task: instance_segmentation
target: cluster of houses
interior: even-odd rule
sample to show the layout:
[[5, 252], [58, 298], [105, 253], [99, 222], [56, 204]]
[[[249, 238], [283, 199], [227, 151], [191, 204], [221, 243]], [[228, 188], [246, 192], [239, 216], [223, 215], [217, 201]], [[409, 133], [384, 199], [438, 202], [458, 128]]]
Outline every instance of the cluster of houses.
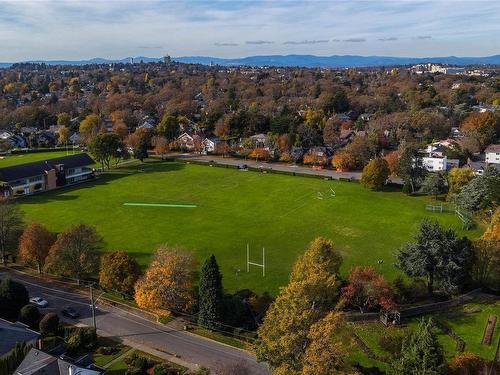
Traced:
[[103, 375], [105, 371], [95, 366], [91, 355], [85, 355], [77, 359], [64, 355], [66, 351], [62, 345], [57, 346], [49, 350], [44, 350], [40, 338], [40, 333], [32, 330], [25, 324], [18, 322], [11, 322], [0, 318], [0, 357], [6, 355], [15, 347], [17, 343], [24, 343], [32, 347], [19, 365], [12, 373], [18, 375]]

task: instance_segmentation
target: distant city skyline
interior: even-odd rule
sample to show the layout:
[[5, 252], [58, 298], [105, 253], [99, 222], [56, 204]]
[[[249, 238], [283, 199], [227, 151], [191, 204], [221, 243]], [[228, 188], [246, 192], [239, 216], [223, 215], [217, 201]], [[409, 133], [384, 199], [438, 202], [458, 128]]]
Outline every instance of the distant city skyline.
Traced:
[[289, 54], [340, 55], [372, 55], [421, 57], [454, 55], [459, 56], [484, 56], [500, 54], [499, 21], [500, 3], [491, 1], [410, 0], [404, 1], [204, 1], [124, 1], [0, 0], [0, 61], [8, 62], [43, 59], [122, 58], [128, 56], [197, 56], [240, 57], [255, 55]]

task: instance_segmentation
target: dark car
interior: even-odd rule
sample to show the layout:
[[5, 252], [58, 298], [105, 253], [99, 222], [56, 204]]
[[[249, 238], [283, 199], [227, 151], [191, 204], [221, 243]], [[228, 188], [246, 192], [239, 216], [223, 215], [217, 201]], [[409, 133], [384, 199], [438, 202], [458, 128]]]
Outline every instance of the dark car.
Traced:
[[62, 315], [69, 318], [74, 319], [78, 318], [80, 315], [76, 310], [71, 307], [66, 307], [61, 311]]

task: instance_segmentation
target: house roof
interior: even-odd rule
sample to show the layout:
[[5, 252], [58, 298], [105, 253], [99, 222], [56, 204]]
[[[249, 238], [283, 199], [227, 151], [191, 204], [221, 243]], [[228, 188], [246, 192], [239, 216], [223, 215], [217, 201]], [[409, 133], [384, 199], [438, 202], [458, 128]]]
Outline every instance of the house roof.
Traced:
[[102, 372], [80, 367], [72, 363], [39, 350], [35, 349], [31, 349], [24, 359], [13, 374], [20, 375], [70, 375], [70, 367], [72, 374], [85, 375], [100, 375]]
[[490, 144], [485, 150], [486, 153], [495, 153], [500, 152], [500, 144]]
[[2, 168], [0, 168], [0, 181], [8, 182], [23, 178], [42, 175], [48, 170], [53, 169], [55, 165], [63, 164], [67, 168], [80, 167], [93, 164], [96, 162], [86, 153], [82, 153], [80, 154], [72, 155], [35, 162], [23, 164]]
[[8, 352], [19, 342], [28, 342], [36, 339], [39, 337], [39, 333], [31, 330], [25, 325], [19, 322], [13, 323], [3, 319], [0, 319], [0, 337], [3, 337], [0, 341], [0, 356]]

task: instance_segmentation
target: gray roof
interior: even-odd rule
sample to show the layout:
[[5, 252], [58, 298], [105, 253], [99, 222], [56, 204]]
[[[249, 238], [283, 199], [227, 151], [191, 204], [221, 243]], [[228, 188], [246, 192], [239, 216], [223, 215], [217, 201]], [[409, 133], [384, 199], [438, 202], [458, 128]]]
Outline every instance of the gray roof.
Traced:
[[64, 164], [65, 169], [70, 168], [87, 166], [95, 163], [93, 159], [86, 153], [82, 153], [80, 154], [72, 155], [35, 162], [11, 166], [10, 167], [0, 168], [0, 180], [6, 182], [13, 181], [18, 179], [42, 175], [48, 170], [53, 169], [55, 165]]
[[27, 342], [31, 342], [39, 338], [39, 333], [34, 331], [30, 329], [25, 325], [19, 322], [13, 323], [3, 319], [0, 319], [0, 356], [8, 352], [13, 349], [16, 343]]
[[36, 349], [31, 349], [14, 373], [17, 375], [70, 375], [70, 367], [73, 375], [100, 375], [102, 372], [80, 367], [60, 358]]

